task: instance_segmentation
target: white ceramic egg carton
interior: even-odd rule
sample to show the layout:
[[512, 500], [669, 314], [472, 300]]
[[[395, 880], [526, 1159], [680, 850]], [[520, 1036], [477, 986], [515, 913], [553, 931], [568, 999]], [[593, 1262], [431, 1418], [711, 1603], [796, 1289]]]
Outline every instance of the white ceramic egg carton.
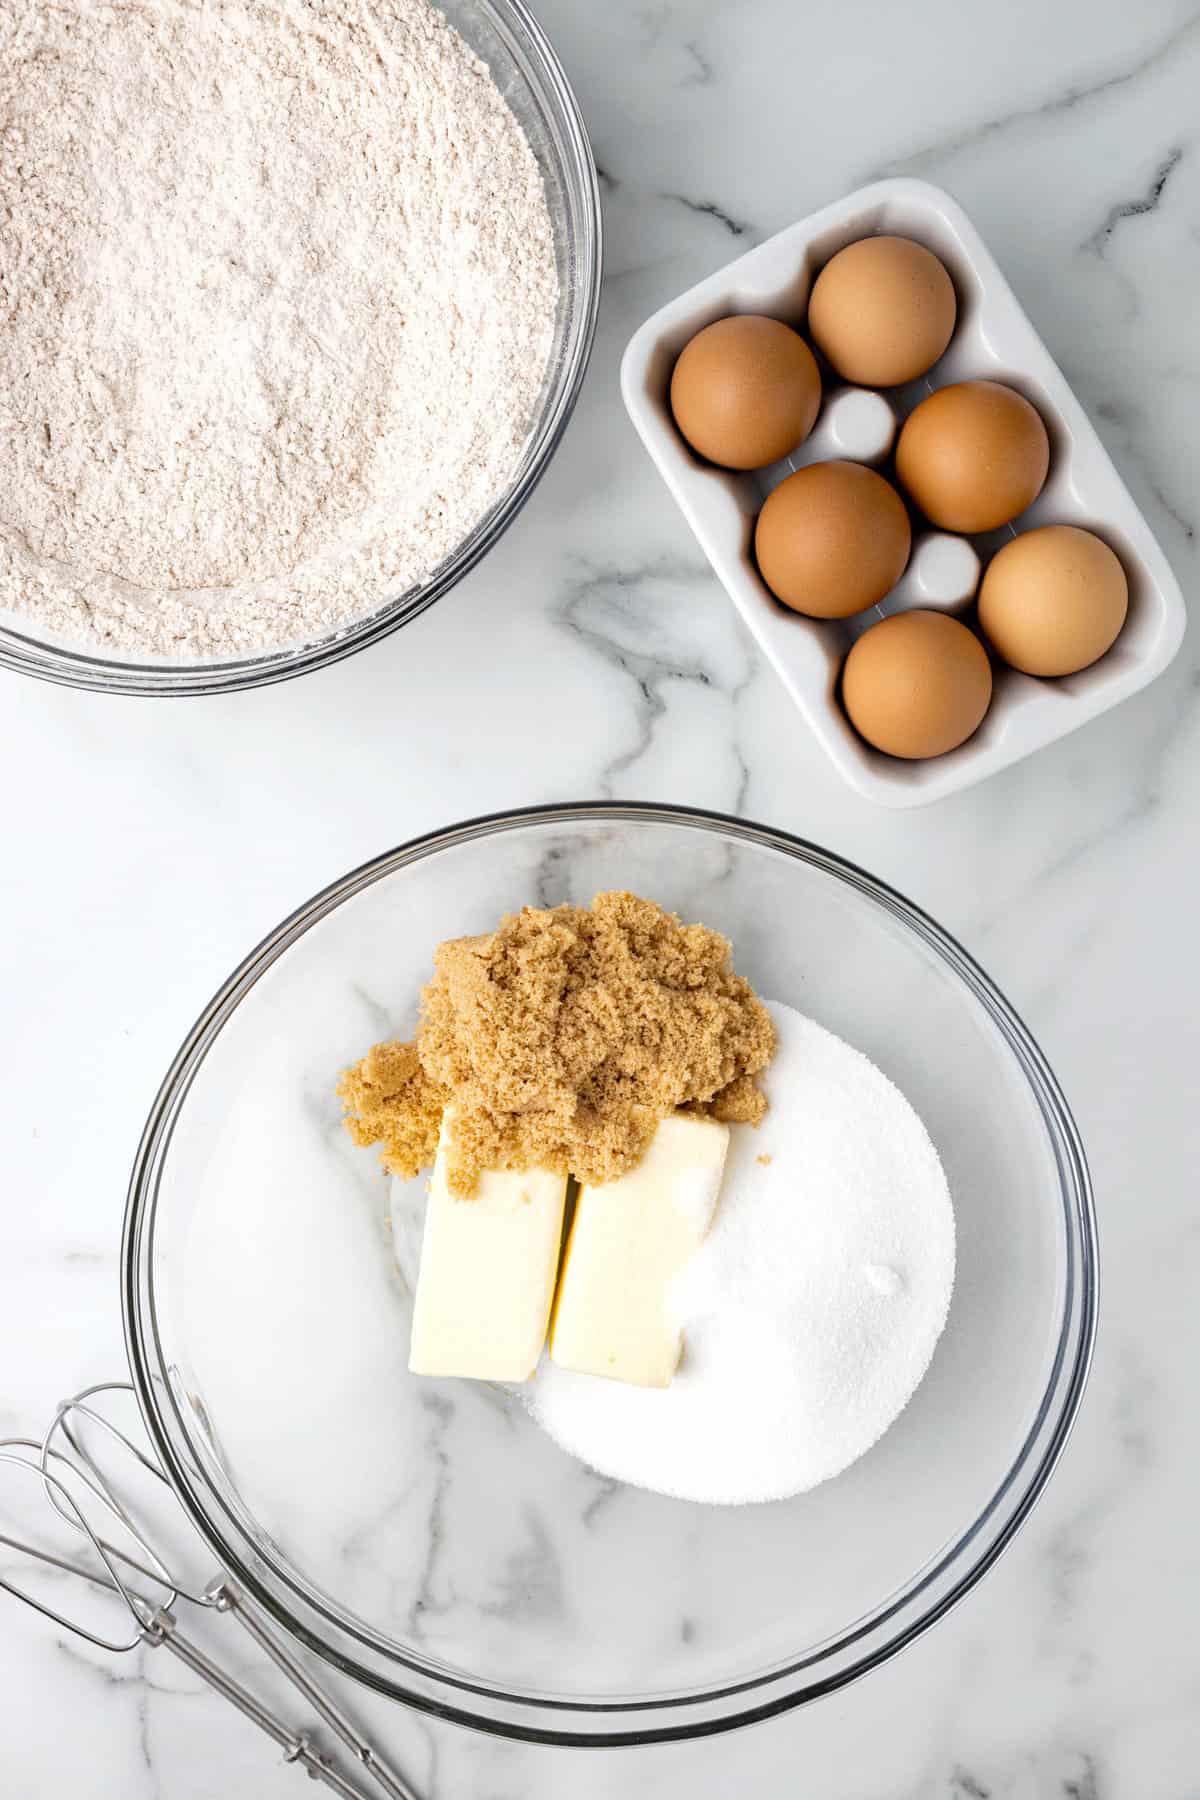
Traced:
[[[905, 807], [926, 803], [965, 787], [1064, 736], [1139, 690], [1164, 670], [1179, 648], [1185, 627], [1184, 600], [1168, 562], [1080, 405], [970, 221], [950, 195], [924, 182], [901, 178], [873, 184], [786, 229], [661, 308], [633, 335], [622, 362], [622, 391], [631, 418], [721, 581], [829, 756], [856, 791], [886, 806]], [[696, 331], [731, 312], [765, 312], [803, 329], [808, 295], [816, 273], [842, 246], [879, 231], [911, 237], [939, 255], [954, 280], [960, 308], [951, 346], [927, 378], [886, 395], [900, 421], [931, 389], [970, 377], [1000, 379], [1025, 394], [1043, 416], [1051, 441], [1051, 468], [1043, 493], [1013, 527], [971, 541], [983, 560], [1015, 531], [1053, 522], [1084, 525], [1109, 541], [1125, 565], [1130, 587], [1129, 617], [1116, 644], [1097, 664], [1075, 675], [1043, 682], [996, 662], [993, 704], [979, 731], [958, 750], [930, 761], [908, 763], [876, 753], [853, 731], [836, 697], [841, 664], [851, 641], [880, 616], [911, 606], [968, 607], [960, 584], [973, 585], [969, 552], [939, 534], [917, 535], [907, 574], [879, 608], [845, 621], [814, 621], [791, 612], [773, 598], [757, 571], [752, 550], [753, 526], [766, 494], [789, 470], [822, 455], [881, 461], [879, 397], [826, 401], [810, 440], [786, 463], [748, 475], [719, 470], [695, 457], [674, 427], [667, 396], [675, 357]]]

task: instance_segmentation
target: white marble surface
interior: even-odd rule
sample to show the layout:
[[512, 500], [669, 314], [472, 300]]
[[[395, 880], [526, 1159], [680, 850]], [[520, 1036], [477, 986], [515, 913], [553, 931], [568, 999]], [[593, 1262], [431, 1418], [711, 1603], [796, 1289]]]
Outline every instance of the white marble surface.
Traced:
[[[925, 904], [976, 952], [1039, 1035], [1078, 1113], [1097, 1178], [1105, 1273], [1100, 1351], [1081, 1422], [1049, 1494], [1000, 1566], [952, 1618], [867, 1682], [798, 1716], [700, 1746], [588, 1755], [513, 1747], [364, 1705], [396, 1758], [430, 1800], [633, 1794], [716, 1800], [736, 1791], [863, 1800], [1194, 1800], [1200, 1793], [1200, 1673], [1194, 1619], [1200, 1574], [1194, 1520], [1200, 1444], [1192, 1376], [1199, 1356], [1195, 960], [1200, 638], [1148, 692], [1059, 746], [959, 798], [911, 815], [878, 812], [841, 787], [746, 640], [624, 421], [615, 384], [620, 347], [645, 313], [738, 249], [875, 174], [909, 170], [946, 185], [965, 203], [1087, 407], [1190, 592], [1197, 579], [1200, 353], [1194, 298], [1200, 270], [1200, 15], [1170, 0], [883, 4], [545, 2], [540, 9], [578, 86], [604, 173], [609, 257], [597, 353], [576, 422], [532, 505], [487, 564], [422, 620], [376, 650], [298, 684], [218, 701], [118, 702], [4, 677], [1, 714], [6, 780], [4, 1230], [0, 1265], [0, 1430], [39, 1425], [62, 1392], [122, 1370], [116, 1256], [125, 1181], [142, 1118], [170, 1054], [208, 995], [255, 940], [316, 887], [388, 844], [468, 813], [544, 799], [606, 795], [699, 802], [795, 829], [863, 862]], [[266, 1742], [154, 1653], [113, 1665], [0, 1604], [0, 1793], [150, 1800], [299, 1791]]]

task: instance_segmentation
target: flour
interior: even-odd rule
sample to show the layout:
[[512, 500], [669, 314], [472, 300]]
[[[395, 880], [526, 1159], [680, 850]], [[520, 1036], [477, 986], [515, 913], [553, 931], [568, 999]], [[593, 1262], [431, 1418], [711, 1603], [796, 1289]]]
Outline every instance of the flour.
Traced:
[[503, 494], [520, 460], [551, 350], [557, 295], [552, 229], [534, 153], [482, 63], [424, 0], [0, 0], [0, 603], [42, 628], [112, 652], [186, 659], [251, 652], [323, 636], [425, 579]]
[[714, 1228], [677, 1280], [671, 1300], [686, 1334], [682, 1364], [669, 1388], [653, 1390], [577, 1374], [544, 1359], [527, 1397], [532, 1414], [560, 1445], [605, 1476], [692, 1500], [728, 1504], [774, 1499], [805, 1490], [838, 1474], [871, 1447], [904, 1408], [925, 1373], [947, 1315], [955, 1264], [953, 1212], [942, 1166], [923, 1125], [904, 1097], [864, 1055], [785, 1005], [769, 1004], [779, 1046], [761, 1080], [771, 1106], [759, 1131], [734, 1125]]

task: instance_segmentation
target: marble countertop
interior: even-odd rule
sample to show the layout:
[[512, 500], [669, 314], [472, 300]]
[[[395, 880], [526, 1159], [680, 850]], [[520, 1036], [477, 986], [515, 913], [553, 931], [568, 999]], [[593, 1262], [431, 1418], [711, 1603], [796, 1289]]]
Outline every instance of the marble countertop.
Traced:
[[[1157, 685], [1071, 738], [959, 797], [913, 814], [878, 811], [842, 786], [752, 646], [635, 439], [617, 396], [617, 360], [634, 326], [665, 299], [788, 222], [880, 173], [917, 173], [951, 189], [975, 220], [1145, 510], [1188, 592], [1195, 587], [1200, 516], [1200, 138], [1200, 14], [1175, 0], [1010, 0], [1006, 6], [687, 0], [542, 0], [539, 10], [581, 95], [603, 177], [608, 261], [595, 358], [575, 423], [530, 507], [484, 566], [421, 620], [376, 649], [298, 683], [224, 699], [163, 703], [106, 699], [5, 676], [0, 721], [6, 767], [4, 1229], [0, 1269], [0, 1431], [39, 1428], [64, 1392], [124, 1372], [116, 1272], [124, 1187], [142, 1119], [171, 1054], [210, 993], [253, 943], [310, 892], [380, 849], [461, 816], [542, 800], [605, 796], [692, 802], [781, 825], [851, 856], [908, 893], [964, 940], [1026, 1017], [1061, 1078], [1087, 1141], [1096, 1182], [1105, 1272], [1099, 1357], [1079, 1425], [1049, 1492], [1002, 1563], [949, 1619], [868, 1681], [797, 1715], [713, 1742], [637, 1752], [539, 1752], [354, 1701], [426, 1800], [523, 1800], [620, 1795], [722, 1800], [732, 1791], [843, 1800], [1183, 1800], [1200, 1794], [1200, 1662], [1196, 1650], [1200, 1230], [1194, 917], [1200, 869], [1200, 634]], [[125, 1800], [298, 1793], [266, 1741], [154, 1652], [106, 1661], [11, 1604], [0, 1604], [0, 1790], [12, 1800], [68, 1793]]]

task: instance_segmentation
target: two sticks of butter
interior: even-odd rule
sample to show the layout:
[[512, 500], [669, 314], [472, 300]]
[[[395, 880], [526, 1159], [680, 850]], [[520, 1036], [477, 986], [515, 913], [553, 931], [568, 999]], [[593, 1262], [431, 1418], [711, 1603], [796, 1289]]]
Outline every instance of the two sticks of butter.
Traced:
[[641, 1160], [624, 1178], [579, 1190], [565, 1250], [561, 1244], [568, 1180], [543, 1170], [484, 1173], [472, 1200], [452, 1196], [446, 1183], [447, 1114], [430, 1183], [408, 1366], [416, 1374], [521, 1382], [533, 1376], [549, 1328], [551, 1358], [565, 1368], [649, 1387], [668, 1386], [681, 1359], [682, 1333], [670, 1314], [669, 1290], [677, 1274], [708, 1233], [716, 1207], [729, 1140], [727, 1125], [678, 1113], [663, 1120]]

